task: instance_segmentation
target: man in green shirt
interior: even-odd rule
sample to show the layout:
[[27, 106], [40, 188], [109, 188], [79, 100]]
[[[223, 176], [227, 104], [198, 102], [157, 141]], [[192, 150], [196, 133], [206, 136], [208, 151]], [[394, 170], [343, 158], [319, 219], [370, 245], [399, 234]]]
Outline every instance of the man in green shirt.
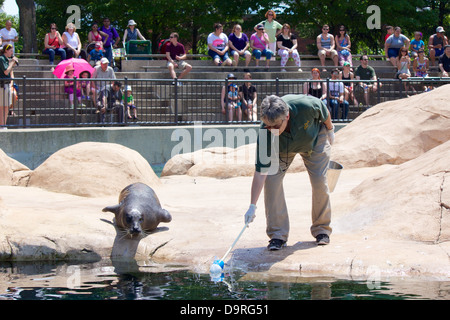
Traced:
[[328, 168], [332, 142], [334, 141], [334, 127], [329, 113], [324, 103], [315, 97], [304, 95], [288, 95], [280, 97], [273, 95], [265, 98], [260, 106], [262, 123], [257, 143], [256, 165], [251, 190], [251, 204], [245, 216], [245, 223], [251, 223], [255, 216], [256, 204], [263, 187], [267, 226], [266, 231], [270, 239], [268, 250], [280, 250], [287, 242], [289, 231], [289, 221], [283, 188], [283, 179], [296, 154], [300, 154], [304, 162], [311, 181], [312, 191], [312, 221], [311, 232], [319, 245], [329, 244], [331, 211], [326, 173]]
[[[355, 74], [356, 80], [377, 80], [376, 72], [372, 67], [368, 65], [369, 60], [367, 55], [362, 55], [360, 59], [360, 66], [356, 69]], [[363, 91], [364, 95], [365, 104], [369, 106], [369, 93], [371, 92], [375, 93], [377, 90], [377, 82], [369, 82], [365, 83], [361, 82], [357, 85], [356, 85], [354, 90], [357, 97], [356, 97], [358, 101], [361, 101], [360, 96]]]

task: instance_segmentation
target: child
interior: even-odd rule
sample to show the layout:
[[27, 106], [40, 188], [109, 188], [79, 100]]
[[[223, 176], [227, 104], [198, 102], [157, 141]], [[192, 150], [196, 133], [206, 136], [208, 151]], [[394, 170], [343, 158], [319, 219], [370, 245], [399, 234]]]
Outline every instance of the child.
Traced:
[[239, 100], [238, 92], [238, 88], [236, 84], [232, 83], [228, 85], [228, 106], [230, 114], [230, 120], [231, 122], [234, 112], [234, 110], [236, 110], [238, 121], [242, 121], [242, 112], [240, 108], [241, 104]]
[[94, 66], [102, 59], [104, 55], [101, 42], [96, 42], [95, 47], [94, 49], [89, 52], [88, 59], [88, 63], [89, 61], [91, 65]]
[[[65, 93], [69, 94], [70, 108], [73, 109], [74, 107], [74, 101], [73, 103], [74, 98], [74, 94], [73, 90], [74, 84], [72, 80], [66, 80], [64, 84], [65, 86]], [[65, 70], [65, 75], [64, 79], [70, 79], [74, 77], [74, 70], [75, 70], [72, 64], [68, 64]], [[77, 82], [76, 94], [78, 99], [79, 105], [82, 107], [86, 106], [81, 103], [81, 83]]]
[[90, 100], [90, 94], [94, 95], [93, 96], [93, 101], [96, 101], [96, 91], [93, 85], [91, 87], [91, 81], [89, 80], [81, 80], [82, 79], [87, 79], [91, 77], [91, 74], [87, 71], [83, 71], [80, 75], [80, 81], [82, 95], [82, 99]]
[[414, 34], [414, 39], [410, 42], [411, 54], [411, 58], [414, 59], [418, 56], [418, 53], [419, 49], [423, 49], [424, 47], [424, 42], [422, 39], [422, 33], [418, 31], [417, 30]]
[[132, 118], [130, 114], [130, 108], [133, 109], [133, 118], [134, 120], [138, 120], [137, 115], [137, 109], [135, 105], [134, 104], [134, 99], [132, 94], [132, 90], [131, 86], [128, 85], [126, 88], [126, 94], [123, 98], [125, 103], [127, 107], [127, 111], [128, 119], [130, 119]]
[[255, 86], [252, 85], [250, 81], [251, 81], [252, 77], [250, 73], [246, 73], [243, 78], [249, 81], [245, 82], [239, 89], [240, 96], [242, 101], [242, 108], [244, 112], [248, 116], [248, 120], [253, 121], [257, 121], [257, 108], [256, 104], [257, 100], [257, 94]]
[[394, 28], [391, 26], [386, 26], [387, 35], [386, 33], [385, 38], [385, 43], [386, 41], [389, 37], [390, 36], [394, 33]]

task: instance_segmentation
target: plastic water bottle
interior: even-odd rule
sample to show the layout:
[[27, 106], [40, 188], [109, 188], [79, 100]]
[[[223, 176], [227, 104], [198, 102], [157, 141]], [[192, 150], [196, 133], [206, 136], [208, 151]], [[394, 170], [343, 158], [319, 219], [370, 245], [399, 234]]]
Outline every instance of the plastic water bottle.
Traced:
[[364, 93], [367, 93], [368, 91], [368, 85], [364, 85]]

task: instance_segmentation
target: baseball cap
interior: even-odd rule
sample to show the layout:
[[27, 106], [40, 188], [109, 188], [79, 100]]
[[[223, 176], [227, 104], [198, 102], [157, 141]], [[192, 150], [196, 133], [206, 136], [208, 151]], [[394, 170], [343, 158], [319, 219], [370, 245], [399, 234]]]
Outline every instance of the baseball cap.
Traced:
[[438, 33], [445, 32], [444, 28], [441, 26], [440, 26], [436, 28], [436, 32]]
[[105, 57], [103, 57], [100, 62], [103, 64], [109, 64], [109, 60]]

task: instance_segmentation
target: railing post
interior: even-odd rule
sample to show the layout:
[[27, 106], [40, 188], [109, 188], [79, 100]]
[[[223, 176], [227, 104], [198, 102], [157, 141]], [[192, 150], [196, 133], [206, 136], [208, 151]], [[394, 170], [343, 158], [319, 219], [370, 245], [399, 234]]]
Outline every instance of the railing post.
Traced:
[[228, 78], [229, 77], [225, 78], [225, 110], [226, 122], [228, 122], [230, 121], [229, 117], [229, 113], [228, 108], [229, 110], [228, 103], [229, 105], [228, 92]]
[[26, 128], [26, 100], [27, 92], [26, 87], [27, 89], [26, 82], [26, 77], [24, 74], [23, 79], [23, 85], [22, 102], [22, 114], [23, 128]]
[[77, 78], [75, 77], [73, 77], [73, 97], [74, 101], [73, 118], [73, 124], [76, 125], [77, 123], [77, 115], [78, 105], [77, 88]]
[[[327, 103], [327, 107], [330, 112], [332, 118], [332, 111], [330, 107], [330, 84], [329, 79], [330, 81], [329, 77], [326, 78], [327, 88], [327, 99], [326, 97]], [[334, 120], [333, 118], [332, 120]]]
[[403, 98], [403, 85], [402, 80], [403, 79], [399, 78], [399, 84], [400, 88], [399, 89], [400, 95], [400, 99]]
[[279, 96], [279, 79], [277, 76], [276, 81], [276, 95]]
[[128, 78], [126, 77], [124, 77], [124, 88], [122, 91], [122, 102], [123, 106], [122, 113], [122, 118], [125, 125], [127, 125], [127, 123], [128, 117], [125, 115], [127, 115], [128, 103], [127, 89], [128, 83]]
[[379, 78], [377, 78], [377, 103], [379, 104], [381, 101], [381, 91], [380, 93], [381, 87], [381, 83]]
[[178, 85], [178, 78], [175, 78], [173, 83], [174, 85], [174, 100], [175, 118], [175, 124], [178, 125], [178, 89], [177, 91]]

